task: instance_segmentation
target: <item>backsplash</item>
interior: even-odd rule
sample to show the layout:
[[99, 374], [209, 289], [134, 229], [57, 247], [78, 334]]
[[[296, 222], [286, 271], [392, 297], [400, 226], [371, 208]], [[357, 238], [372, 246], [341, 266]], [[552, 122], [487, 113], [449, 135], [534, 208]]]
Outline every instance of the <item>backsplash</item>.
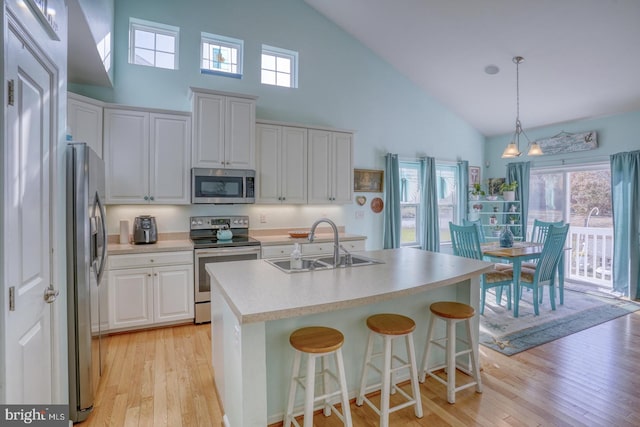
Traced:
[[251, 230], [282, 228], [286, 229], [309, 228], [319, 217], [328, 217], [338, 225], [346, 226], [345, 212], [350, 208], [343, 206], [311, 206], [307, 205], [301, 206], [291, 205], [287, 206], [261, 205], [255, 205], [111, 205], [107, 206], [107, 222], [108, 234], [118, 234], [120, 220], [125, 219], [131, 224], [136, 216], [143, 215], [150, 215], [156, 218], [159, 233], [189, 232], [189, 216], [248, 215], [250, 219], [250, 226]]

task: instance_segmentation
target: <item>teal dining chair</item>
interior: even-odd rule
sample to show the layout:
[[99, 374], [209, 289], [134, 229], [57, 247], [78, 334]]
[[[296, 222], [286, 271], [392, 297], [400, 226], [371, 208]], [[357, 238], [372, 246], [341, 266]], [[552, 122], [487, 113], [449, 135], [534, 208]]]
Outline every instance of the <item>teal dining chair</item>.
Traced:
[[523, 266], [521, 272], [519, 284], [514, 290], [514, 317], [518, 317], [519, 313], [519, 302], [521, 294], [521, 288], [524, 287], [531, 289], [535, 315], [539, 315], [539, 297], [544, 286], [549, 286], [550, 302], [552, 310], [556, 310], [555, 301], [555, 282], [557, 266], [561, 258], [569, 228], [569, 223], [561, 226], [552, 226], [548, 228], [542, 251], [534, 269], [528, 268]]
[[[475, 224], [466, 226], [456, 225], [449, 221], [449, 226], [451, 235], [451, 239], [454, 255], [480, 260], [483, 259], [478, 232]], [[502, 298], [502, 292], [506, 287], [507, 309], [511, 310], [511, 290], [513, 278], [513, 269], [501, 270], [494, 269], [493, 271], [482, 274], [481, 279], [480, 314], [484, 314], [484, 309], [487, 289], [496, 288], [496, 301], [499, 306]]]
[[[531, 242], [544, 243], [549, 231], [550, 227], [563, 225], [565, 221], [548, 222], [535, 219], [534, 220], [531, 237]], [[564, 302], [564, 251], [558, 264], [557, 270], [559, 278], [558, 288], [559, 299], [561, 306]], [[537, 261], [533, 262], [524, 262], [521, 266], [535, 270]], [[540, 292], [539, 301], [542, 302], [543, 298], [543, 292]]]
[[477, 227], [478, 231], [478, 235], [480, 243], [485, 243], [486, 241], [486, 237], [484, 231], [484, 230], [481, 219], [473, 220], [463, 219], [462, 221], [462, 225], [465, 226], [474, 225]]

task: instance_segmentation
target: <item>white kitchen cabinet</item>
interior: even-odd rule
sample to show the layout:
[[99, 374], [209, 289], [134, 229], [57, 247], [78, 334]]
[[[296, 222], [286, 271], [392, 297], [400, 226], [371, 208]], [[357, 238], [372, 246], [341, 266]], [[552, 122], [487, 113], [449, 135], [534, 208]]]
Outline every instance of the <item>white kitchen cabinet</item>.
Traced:
[[98, 155], [101, 159], [103, 156], [103, 103], [99, 101], [69, 92], [68, 91], [67, 108], [67, 125], [73, 141], [86, 142]]
[[190, 204], [190, 167], [191, 119], [189, 113], [169, 113], [136, 109], [119, 109], [105, 108], [104, 113], [104, 140], [105, 144], [104, 151], [106, 174], [106, 204]]
[[109, 292], [109, 330], [135, 329], [139, 327], [173, 323], [194, 318], [194, 298], [193, 255], [192, 251], [180, 251], [122, 255], [110, 255], [109, 260], [108, 282]]
[[247, 95], [233, 94], [197, 88], [192, 88], [193, 124], [192, 167], [217, 168], [255, 169], [255, 110], [257, 97]]
[[308, 146], [308, 204], [347, 204], [352, 202], [353, 186], [353, 164], [352, 160], [353, 144], [353, 137], [351, 133], [314, 129], [309, 129], [308, 134], [309, 141]]
[[307, 128], [265, 124], [256, 124], [257, 175], [258, 189], [257, 203], [292, 204], [307, 204]]

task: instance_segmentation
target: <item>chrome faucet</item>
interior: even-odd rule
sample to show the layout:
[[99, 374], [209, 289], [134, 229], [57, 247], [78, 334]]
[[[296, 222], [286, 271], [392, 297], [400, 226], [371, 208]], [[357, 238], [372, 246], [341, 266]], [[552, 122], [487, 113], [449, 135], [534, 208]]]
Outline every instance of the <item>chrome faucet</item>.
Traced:
[[315, 231], [317, 227], [320, 223], [324, 222], [328, 223], [331, 227], [333, 231], [334, 237], [334, 250], [333, 261], [334, 267], [338, 267], [340, 260], [340, 255], [339, 248], [340, 246], [337, 227], [334, 222], [327, 218], [319, 218], [312, 226], [308, 238], [309, 242], [313, 242], [315, 237]]

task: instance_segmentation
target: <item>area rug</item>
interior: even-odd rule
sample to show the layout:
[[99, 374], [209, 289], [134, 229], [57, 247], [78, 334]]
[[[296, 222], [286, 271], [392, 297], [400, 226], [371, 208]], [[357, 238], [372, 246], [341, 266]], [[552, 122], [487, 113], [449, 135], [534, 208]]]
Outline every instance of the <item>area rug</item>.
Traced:
[[532, 292], [523, 289], [523, 297], [520, 302], [519, 315], [517, 319], [513, 317], [513, 310], [507, 310], [504, 296], [501, 306], [496, 304], [495, 293], [488, 291], [484, 314], [480, 316], [480, 344], [509, 356], [534, 347], [594, 326], [640, 309], [640, 305], [626, 300], [596, 296], [570, 290], [565, 288], [564, 305], [556, 304], [556, 311], [551, 310], [548, 293], [544, 295], [544, 302], [539, 306], [540, 316], [534, 316], [532, 300]]

